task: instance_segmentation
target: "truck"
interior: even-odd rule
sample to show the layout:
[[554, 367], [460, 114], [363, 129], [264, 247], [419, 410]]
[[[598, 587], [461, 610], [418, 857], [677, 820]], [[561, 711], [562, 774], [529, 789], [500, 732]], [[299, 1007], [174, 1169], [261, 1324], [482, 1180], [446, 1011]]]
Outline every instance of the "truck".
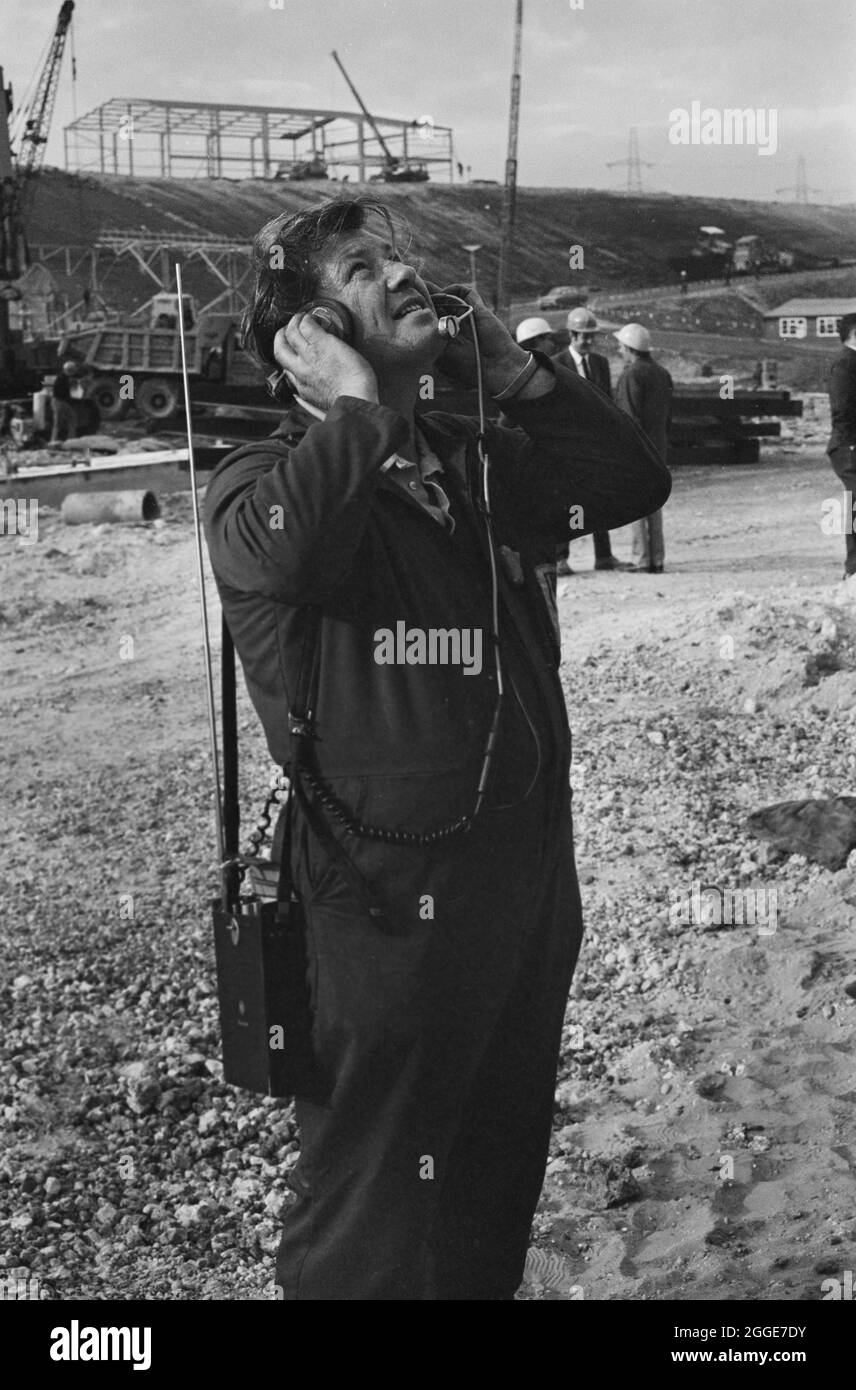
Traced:
[[815, 260], [820, 263], [819, 258], [811, 258], [795, 250], [774, 248], [759, 235], [748, 235], [737, 239], [734, 247], [733, 260], [733, 269], [737, 275], [763, 272], [774, 273], [800, 268], [804, 269], [811, 268], [808, 261]]
[[[184, 408], [178, 294], [166, 292], [155, 295], [149, 304], [150, 314], [147, 325], [131, 319], [115, 324], [96, 324], [67, 332], [60, 342], [59, 357], [73, 359], [86, 374], [86, 395], [97, 403], [102, 420], [121, 420], [133, 406], [152, 425], [164, 425]], [[213, 399], [264, 400], [262, 372], [240, 345], [240, 326], [233, 313], [199, 313], [193, 296], [183, 295], [188, 375], [195, 393], [204, 385], [206, 395]]]
[[326, 163], [320, 155], [315, 154], [309, 159], [285, 161], [279, 163], [275, 172], [274, 178], [295, 181], [329, 179], [329, 173]]
[[731, 267], [733, 246], [727, 239], [723, 229], [712, 225], [703, 225], [698, 228], [694, 245], [687, 252], [668, 258], [668, 266], [677, 273], [686, 272], [687, 278], [691, 281], [724, 277], [726, 267]]
[[685, 272], [689, 280], [726, 278], [732, 273], [738, 276], [777, 273], [798, 270], [833, 268], [840, 263], [838, 258], [822, 258], [797, 247], [783, 248], [774, 245], [759, 234], [746, 234], [731, 242], [727, 240], [723, 229], [710, 225], [698, 227], [695, 244], [686, 252], [668, 258], [668, 266], [677, 273]]

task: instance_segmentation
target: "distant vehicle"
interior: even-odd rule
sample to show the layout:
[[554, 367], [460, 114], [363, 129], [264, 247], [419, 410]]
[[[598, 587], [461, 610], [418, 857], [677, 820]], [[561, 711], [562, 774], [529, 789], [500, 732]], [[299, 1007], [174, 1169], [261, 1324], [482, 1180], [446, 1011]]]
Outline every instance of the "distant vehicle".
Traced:
[[[133, 404], [146, 421], [157, 426], [171, 420], [182, 408], [182, 372], [177, 293], [163, 292], [152, 297], [148, 325], [137, 320], [107, 325], [92, 325], [65, 333], [59, 347], [59, 358], [69, 355], [85, 369], [90, 382], [86, 395], [97, 404], [101, 419], [123, 419]], [[209, 386], [259, 391], [259, 370], [241, 347], [240, 327], [233, 314], [208, 312], [201, 315], [191, 295], [184, 296], [188, 374], [192, 384], [202, 382]]]
[[724, 229], [711, 225], [703, 225], [698, 228], [695, 243], [688, 252], [670, 257], [667, 263], [676, 274], [681, 275], [685, 272], [689, 281], [725, 278], [726, 269], [731, 269], [732, 263], [733, 243], [727, 240]]
[[[807, 269], [806, 259], [799, 251], [778, 249], [769, 245], [758, 235], [748, 235], [738, 239], [735, 244], [733, 255], [733, 268], [737, 275], [762, 272], [773, 273], [799, 268]], [[798, 260], [802, 263], [797, 265]]]
[[733, 258], [733, 268], [736, 274], [740, 275], [752, 273], [768, 263], [769, 255], [762, 239], [759, 235], [747, 235], [737, 239], [734, 247]]
[[731, 273], [740, 276], [833, 267], [836, 263], [835, 258], [821, 258], [797, 248], [780, 248], [767, 242], [759, 234], [747, 234], [731, 242], [726, 239], [723, 229], [709, 225], [699, 227], [695, 243], [688, 252], [669, 257], [667, 263], [677, 275], [685, 271], [689, 280], [699, 280], [724, 278]]
[[429, 180], [429, 175], [426, 165], [420, 161], [406, 161], [402, 162], [397, 160], [389, 164], [379, 173], [370, 176], [369, 183], [425, 182]]
[[469, 180], [470, 185], [475, 186], [499, 186], [499, 181], [495, 179], [477, 179], [479, 178]]
[[290, 181], [297, 181], [329, 178], [328, 169], [323, 159], [318, 155], [310, 159], [281, 162], [278, 166], [275, 175], [276, 179], [286, 179]]
[[537, 299], [537, 308], [542, 309], [572, 307], [586, 303], [588, 296], [587, 291], [565, 285], [555, 287]]

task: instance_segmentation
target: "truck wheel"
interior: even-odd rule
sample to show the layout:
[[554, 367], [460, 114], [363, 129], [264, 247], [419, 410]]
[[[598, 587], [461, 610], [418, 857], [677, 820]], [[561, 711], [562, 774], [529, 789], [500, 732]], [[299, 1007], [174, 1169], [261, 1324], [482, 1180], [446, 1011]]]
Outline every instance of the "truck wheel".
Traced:
[[137, 392], [135, 401], [138, 411], [150, 422], [163, 422], [169, 420], [177, 411], [179, 402], [178, 389], [169, 380], [162, 378], [148, 378], [142, 382]]
[[104, 376], [96, 379], [89, 392], [89, 397], [96, 402], [102, 419], [107, 420], [120, 420], [126, 416], [131, 406], [132, 402], [121, 397], [119, 383], [116, 379]]

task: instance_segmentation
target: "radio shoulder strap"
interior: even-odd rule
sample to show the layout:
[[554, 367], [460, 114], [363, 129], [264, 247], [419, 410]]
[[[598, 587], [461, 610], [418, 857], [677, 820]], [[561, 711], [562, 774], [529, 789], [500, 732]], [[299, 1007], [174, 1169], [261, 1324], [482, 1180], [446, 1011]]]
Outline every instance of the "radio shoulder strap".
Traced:
[[236, 670], [234, 645], [224, 613], [221, 622], [221, 707], [223, 754], [223, 845], [227, 866], [226, 873], [227, 907], [233, 907], [237, 900], [240, 886], [239, 851], [240, 821], [236, 688]]

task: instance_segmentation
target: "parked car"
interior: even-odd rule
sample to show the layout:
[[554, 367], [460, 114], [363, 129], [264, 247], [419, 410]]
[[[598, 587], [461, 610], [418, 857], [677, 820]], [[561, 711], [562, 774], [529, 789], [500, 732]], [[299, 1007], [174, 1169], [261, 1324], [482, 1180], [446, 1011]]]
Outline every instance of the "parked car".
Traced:
[[539, 297], [537, 301], [537, 307], [542, 310], [546, 309], [572, 307], [586, 302], [588, 292], [565, 285], [555, 287]]

